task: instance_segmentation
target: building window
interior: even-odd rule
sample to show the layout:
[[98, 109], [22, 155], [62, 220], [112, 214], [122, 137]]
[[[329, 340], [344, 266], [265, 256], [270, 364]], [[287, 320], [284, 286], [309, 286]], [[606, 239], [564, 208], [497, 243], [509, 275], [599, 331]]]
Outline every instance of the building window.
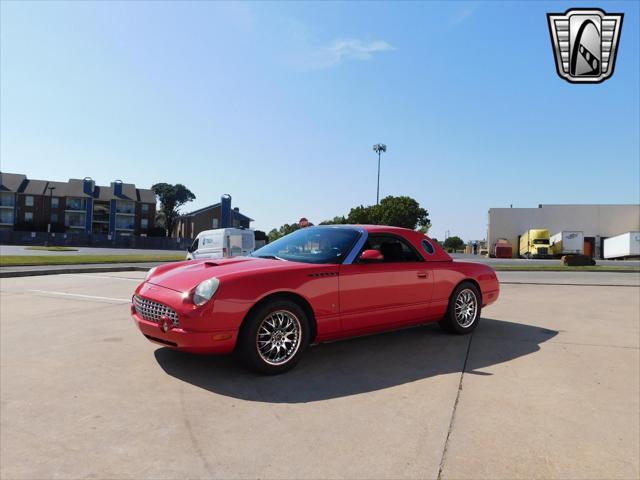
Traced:
[[144, 229], [148, 229], [148, 219], [144, 218], [142, 218], [141, 221], [141, 228]]
[[7, 192], [0, 192], [0, 207], [14, 207], [15, 205], [15, 197], [13, 193]]
[[116, 217], [116, 229], [127, 230], [134, 230], [134, 217], [122, 216], [118, 217]]
[[116, 213], [123, 214], [131, 214], [131, 215], [135, 214], [135, 202], [131, 201], [119, 200], [117, 200], [116, 205]]
[[51, 214], [51, 218], [50, 223], [57, 223], [58, 221], [58, 213], [56, 212], [52, 212]]
[[79, 228], [77, 227], [84, 228], [85, 226], [86, 214], [78, 212], [67, 212], [65, 215], [65, 226], [73, 228]]
[[51, 208], [59, 208], [59, 197], [51, 197]]
[[142, 204], [142, 213], [144, 214], [148, 214], [149, 212], [149, 204]]
[[34, 203], [34, 197], [32, 196], [26, 196], [25, 199], [25, 206], [29, 207], [33, 207]]
[[[32, 223], [33, 221], [33, 213], [31, 212], [25, 212], [24, 217], [25, 224], [26, 223]], [[33, 198], [32, 196], [31, 198]]]
[[217, 218], [213, 218], [212, 221], [212, 227], [213, 229], [217, 229], [219, 226], [219, 219]]
[[66, 205], [66, 209], [69, 210], [85, 210], [85, 199], [83, 198], [67, 198]]
[[233, 221], [233, 227], [235, 228], [239, 228], [240, 226], [240, 221], [235, 219]]
[[0, 224], [11, 224], [11, 226], [14, 222], [14, 211], [10, 209], [0, 209]]

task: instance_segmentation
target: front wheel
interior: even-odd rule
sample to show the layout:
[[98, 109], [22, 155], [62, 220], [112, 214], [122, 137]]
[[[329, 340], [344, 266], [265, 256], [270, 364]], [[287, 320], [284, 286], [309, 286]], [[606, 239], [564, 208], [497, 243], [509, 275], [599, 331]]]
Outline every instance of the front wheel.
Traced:
[[455, 289], [451, 297], [446, 315], [439, 323], [442, 328], [449, 333], [462, 334], [466, 334], [471, 332], [475, 329], [480, 318], [481, 308], [480, 294], [478, 288], [472, 283], [468, 282], [464, 282]]
[[309, 321], [304, 311], [294, 302], [287, 300], [277, 300], [268, 303], [251, 313], [243, 327], [240, 338], [240, 353], [243, 360], [252, 368], [260, 373], [272, 375], [286, 372], [296, 365], [307, 346], [309, 337]]

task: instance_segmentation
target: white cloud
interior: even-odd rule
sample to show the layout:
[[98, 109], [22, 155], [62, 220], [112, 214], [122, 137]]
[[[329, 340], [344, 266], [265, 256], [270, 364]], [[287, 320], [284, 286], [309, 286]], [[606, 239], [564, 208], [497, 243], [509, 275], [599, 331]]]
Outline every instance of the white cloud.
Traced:
[[334, 65], [339, 63], [346, 59], [368, 60], [372, 58], [374, 54], [381, 52], [394, 50], [394, 47], [385, 41], [380, 40], [367, 43], [357, 39], [336, 40], [333, 46], [328, 48], [328, 60], [330, 60], [330, 64]]
[[477, 2], [474, 2], [455, 12], [453, 16], [451, 17], [450, 22], [451, 25], [455, 25], [461, 23], [467, 19], [472, 16], [478, 6]]
[[342, 39], [334, 41], [332, 45], [328, 47], [315, 47], [306, 42], [306, 44], [300, 45], [296, 56], [297, 58], [292, 62], [303, 69], [321, 69], [333, 67], [350, 60], [361, 61], [371, 60], [375, 55], [382, 52], [395, 50], [395, 48], [387, 42], [382, 40], [372, 41], [368, 42], [357, 39]]

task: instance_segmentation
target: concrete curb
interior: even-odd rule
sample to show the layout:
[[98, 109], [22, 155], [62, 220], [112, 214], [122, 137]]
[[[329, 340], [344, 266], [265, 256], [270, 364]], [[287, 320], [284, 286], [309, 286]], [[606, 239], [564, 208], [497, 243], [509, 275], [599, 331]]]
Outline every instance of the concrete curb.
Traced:
[[104, 273], [115, 272], [138, 271], [147, 272], [152, 267], [128, 266], [104, 266], [102, 267], [75, 267], [52, 269], [43, 269], [4, 271], [0, 271], [0, 278], [9, 278], [34, 276], [65, 274], [88, 273]]

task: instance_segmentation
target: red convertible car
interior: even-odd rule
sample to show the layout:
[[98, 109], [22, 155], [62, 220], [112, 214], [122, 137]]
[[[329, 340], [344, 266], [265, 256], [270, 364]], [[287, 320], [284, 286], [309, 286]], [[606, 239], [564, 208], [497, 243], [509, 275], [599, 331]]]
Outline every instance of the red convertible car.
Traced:
[[449, 333], [464, 334], [473, 331], [478, 324], [481, 308], [496, 301], [499, 294], [499, 283], [493, 269], [483, 264], [454, 261], [438, 244], [419, 232], [394, 227], [355, 225], [333, 225], [306, 228], [287, 235], [255, 251], [251, 256], [214, 260], [198, 260], [167, 264], [153, 268], [133, 295], [131, 311], [137, 326], [150, 341], [179, 350], [207, 354], [223, 354], [235, 351], [251, 366], [263, 373], [274, 374], [293, 368], [309, 344], [437, 321]]

